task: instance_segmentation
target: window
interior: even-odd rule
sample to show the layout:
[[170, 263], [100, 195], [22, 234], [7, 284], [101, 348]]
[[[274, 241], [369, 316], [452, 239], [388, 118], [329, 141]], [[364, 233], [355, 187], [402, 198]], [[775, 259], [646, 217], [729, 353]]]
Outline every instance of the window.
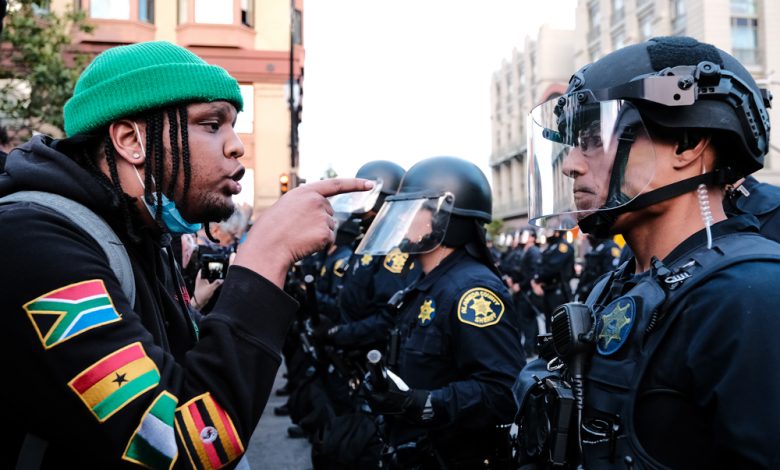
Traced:
[[673, 34], [681, 34], [685, 32], [686, 21], [685, 0], [671, 0], [670, 8], [672, 21], [672, 30]]
[[222, 0], [195, 0], [194, 20], [196, 23], [219, 24], [234, 24], [233, 11], [233, 3]]
[[254, 89], [253, 85], [240, 85], [240, 90], [244, 104], [243, 110], [237, 116], [236, 124], [234, 128], [237, 133], [241, 133], [250, 134], [254, 132]]
[[291, 24], [292, 32], [293, 44], [302, 45], [302, 24], [301, 26], [302, 18], [301, 10], [295, 9], [292, 12]]
[[139, 21], [154, 24], [154, 0], [139, 0], [138, 7]]
[[188, 0], [179, 0], [178, 5], [178, 24], [184, 24], [188, 22], [189, 2]]
[[755, 17], [757, 15], [756, 8], [756, 0], [730, 0], [731, 14], [733, 16], [751, 16]]
[[624, 16], [624, 0], [612, 0], [612, 24], [616, 24], [623, 20]]
[[246, 26], [253, 27], [254, 23], [254, 0], [241, 0], [241, 23]]
[[624, 47], [626, 44], [626, 37], [624, 28], [620, 28], [612, 34], [612, 45], [613, 49], [618, 49]]
[[89, 14], [91, 18], [100, 19], [130, 20], [130, 0], [91, 0], [90, 5], [90, 10]]
[[589, 30], [588, 37], [589, 41], [595, 40], [599, 37], [600, 33], [601, 21], [600, 11], [598, 3], [592, 3], [588, 6], [589, 18]]
[[758, 40], [758, 21], [754, 18], [737, 18], [731, 17], [731, 33], [733, 54], [737, 59], [745, 65], [757, 65], [761, 62], [759, 61]]
[[639, 18], [639, 32], [641, 41], [645, 41], [651, 38], [653, 34], [653, 24], [654, 18], [652, 14], [648, 14]]

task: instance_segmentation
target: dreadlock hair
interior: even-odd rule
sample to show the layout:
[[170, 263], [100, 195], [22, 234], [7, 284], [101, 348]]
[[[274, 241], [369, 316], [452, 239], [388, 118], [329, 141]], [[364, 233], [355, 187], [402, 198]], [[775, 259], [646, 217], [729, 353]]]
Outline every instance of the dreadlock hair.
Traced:
[[[162, 195], [165, 194], [168, 198], [173, 199], [179, 174], [182, 169], [184, 173], [182, 207], [186, 207], [186, 203], [190, 185], [191, 173], [187, 126], [188, 115], [186, 105], [155, 110], [135, 117], [136, 120], [144, 120], [146, 124], [146, 137], [144, 147], [146, 154], [144, 165], [144, 199], [155, 207], [154, 219], [157, 225], [164, 234], [167, 230], [162, 220]], [[90, 136], [78, 136], [62, 142], [73, 140], [83, 144], [79, 147], [81, 151], [68, 152], [68, 143], [63, 147], [63, 151], [94, 175], [98, 180], [114, 197], [120, 208], [129, 235], [134, 242], [140, 239], [132, 223], [130, 199], [124, 192], [119, 179], [116, 160], [117, 151], [108, 132], [108, 127]], [[169, 182], [164, 176], [164, 160], [165, 150], [163, 142], [164, 118], [168, 118], [169, 126], [170, 152], [172, 162], [172, 168]], [[101, 170], [98, 163], [101, 156], [101, 150], [105, 156], [110, 176], [106, 176]]]

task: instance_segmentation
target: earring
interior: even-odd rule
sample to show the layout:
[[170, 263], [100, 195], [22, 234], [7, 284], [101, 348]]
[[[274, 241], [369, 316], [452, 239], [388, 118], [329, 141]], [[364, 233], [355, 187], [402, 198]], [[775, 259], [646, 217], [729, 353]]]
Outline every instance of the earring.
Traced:
[[141, 157], [141, 156], [138, 152], [134, 152], [132, 155], [132, 158], [136, 160], [140, 159]]

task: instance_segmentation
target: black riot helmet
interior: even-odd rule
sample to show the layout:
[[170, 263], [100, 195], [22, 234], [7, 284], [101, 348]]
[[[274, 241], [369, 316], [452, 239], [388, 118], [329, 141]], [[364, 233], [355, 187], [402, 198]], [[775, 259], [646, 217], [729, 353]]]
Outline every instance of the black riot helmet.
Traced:
[[[571, 228], [578, 223], [583, 231], [605, 237], [618, 215], [643, 208], [693, 190], [700, 184], [719, 185], [732, 182], [763, 167], [764, 157], [768, 150], [770, 125], [767, 110], [771, 102], [771, 94], [759, 88], [748, 72], [734, 57], [715, 47], [687, 37], [660, 37], [620, 49], [581, 69], [572, 76], [565, 94], [535, 108], [531, 114], [532, 126], [529, 150], [530, 192], [529, 216], [535, 224], [551, 228]], [[653, 190], [647, 188], [653, 176], [654, 166], [646, 161], [644, 167], [629, 159], [630, 147], [642, 136], [652, 141], [659, 136], [677, 141], [679, 149], [692, 148], [703, 136], [710, 136], [717, 154], [716, 168], [708, 168], [705, 174]], [[607, 198], [598, 205], [583, 203], [590, 188], [575, 188], [566, 169], [566, 158], [572, 148], [598, 155], [595, 146], [608, 164], [605, 184], [608, 188]], [[578, 189], [581, 196], [577, 202], [572, 194]]]
[[374, 216], [380, 209], [386, 197], [395, 194], [405, 173], [404, 169], [396, 163], [384, 160], [377, 160], [366, 163], [358, 170], [356, 177], [375, 181], [376, 185], [371, 190], [335, 195], [329, 199], [338, 220], [344, 220], [356, 218], [361, 220], [361, 226], [364, 230], [372, 223]]
[[487, 265], [492, 266], [492, 261], [486, 248], [484, 224], [490, 222], [492, 215], [492, 200], [491, 191], [487, 178], [475, 164], [456, 157], [443, 156], [429, 158], [419, 162], [409, 169], [403, 179], [396, 195], [388, 197], [370, 230], [356, 251], [360, 253], [383, 254], [395, 248], [411, 253], [423, 253], [431, 251], [441, 244], [452, 247], [464, 247], [481, 260], [484, 256]]

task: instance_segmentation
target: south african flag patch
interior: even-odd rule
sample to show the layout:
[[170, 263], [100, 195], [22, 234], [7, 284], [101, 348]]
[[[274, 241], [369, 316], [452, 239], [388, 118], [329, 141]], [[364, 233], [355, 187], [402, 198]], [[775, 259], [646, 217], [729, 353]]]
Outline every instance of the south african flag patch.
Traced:
[[96, 279], [73, 284], [55, 290], [41, 296], [29, 302], [23, 306], [35, 329], [44, 347], [48, 349], [94, 328], [121, 320], [102, 280]]
[[185, 445], [185, 448], [193, 468], [200, 469], [220, 469], [232, 462], [243, 454], [244, 448], [231, 419], [225, 411], [213, 398], [209, 392], [191, 399], [176, 410], [176, 429]]

